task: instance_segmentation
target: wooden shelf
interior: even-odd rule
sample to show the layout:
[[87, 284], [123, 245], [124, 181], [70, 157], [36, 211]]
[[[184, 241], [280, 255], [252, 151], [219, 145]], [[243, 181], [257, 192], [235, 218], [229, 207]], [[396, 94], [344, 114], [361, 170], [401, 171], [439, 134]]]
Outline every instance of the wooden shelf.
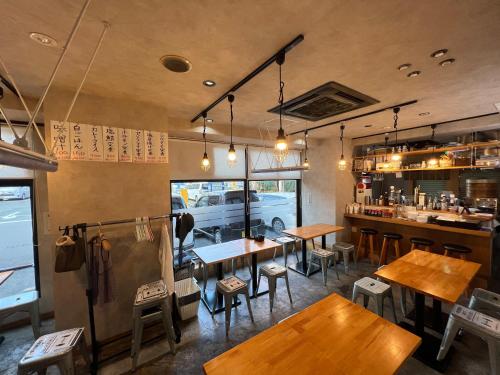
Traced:
[[471, 169], [479, 169], [481, 168], [492, 169], [487, 167], [473, 166], [451, 166], [449, 167], [442, 167], [424, 168], [402, 169], [387, 169], [381, 170], [359, 171], [355, 171], [353, 172], [362, 173], [389, 173], [404, 172], [421, 171], [425, 171], [448, 170]]

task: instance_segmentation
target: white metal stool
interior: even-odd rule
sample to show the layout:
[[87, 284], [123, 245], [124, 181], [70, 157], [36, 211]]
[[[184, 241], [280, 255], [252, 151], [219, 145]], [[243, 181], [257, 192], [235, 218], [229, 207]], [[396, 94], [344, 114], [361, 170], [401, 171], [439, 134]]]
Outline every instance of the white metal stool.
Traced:
[[[412, 301], [414, 301], [415, 297], [414, 291], [410, 289], [399, 285], [400, 295], [400, 307], [404, 317], [406, 317], [408, 313], [407, 308], [407, 292], [409, 293]], [[382, 265], [378, 267], [378, 270], [380, 270], [387, 266], [386, 265]], [[378, 276], [377, 278], [378, 281], [382, 281]]]
[[272, 263], [263, 266], [259, 268], [259, 272], [256, 295], [258, 292], [260, 284], [261, 276], [265, 276], [268, 280], [269, 292], [270, 306], [270, 310], [272, 313], [274, 297], [276, 292], [277, 286], [277, 278], [284, 278], [286, 285], [291, 305], [293, 303], [292, 298], [290, 290], [288, 277], [287, 268], [276, 263]]
[[313, 261], [319, 261], [322, 270], [324, 286], [327, 282], [327, 269], [329, 265], [329, 262], [332, 262], [338, 279], [340, 280], [338, 272], [336, 266], [335, 254], [331, 251], [319, 248], [311, 249], [311, 256], [310, 258], [306, 276], [309, 277], [310, 272]]
[[475, 288], [473, 292], [468, 306], [469, 308], [480, 312], [487, 315], [500, 319], [500, 295], [496, 293], [483, 289], [479, 288]]
[[144, 324], [150, 321], [156, 320], [161, 317], [170, 347], [171, 352], [175, 354], [175, 337], [172, 320], [172, 312], [169, 300], [169, 295], [163, 280], [158, 281], [146, 284], [138, 288], [133, 308], [133, 325], [131, 353], [132, 361], [132, 371], [136, 368], [141, 347]]
[[0, 317], [2, 318], [17, 312], [29, 312], [33, 331], [35, 338], [39, 338], [40, 334], [39, 300], [38, 291], [30, 291], [6, 297], [0, 299]]
[[363, 295], [364, 300], [363, 302], [365, 309], [368, 305], [369, 296], [375, 300], [376, 304], [376, 312], [379, 316], [383, 317], [383, 310], [384, 302], [385, 298], [389, 298], [393, 313], [394, 322], [397, 322], [397, 320], [391, 286], [380, 281], [369, 277], [364, 277], [354, 283], [352, 302], [356, 303], [359, 295]]
[[487, 342], [489, 351], [491, 374], [499, 374], [500, 368], [499, 369], [500, 358], [499, 354], [500, 334], [500, 320], [494, 318], [490, 316], [465, 307], [460, 305], [455, 305], [451, 311], [444, 335], [441, 343], [439, 352], [437, 356], [437, 360], [442, 360], [447, 354], [458, 331], [462, 329], [467, 332], [474, 334], [478, 336]]
[[[225, 322], [226, 336], [228, 336], [230, 327], [231, 310], [232, 306], [233, 299], [239, 294], [245, 295], [248, 309], [252, 323], [254, 320], [250, 303], [250, 299], [249, 294], [248, 287], [247, 283], [235, 276], [230, 276], [230, 277], [217, 281], [216, 286], [217, 291], [222, 294], [224, 299], [225, 305]], [[212, 318], [216, 309], [217, 300], [215, 297], [212, 312]]]
[[[290, 247], [290, 252], [295, 254], [297, 261], [298, 262], [299, 262], [299, 258], [296, 249], [296, 240], [293, 238], [287, 236], [283, 236], [275, 239], [274, 241], [282, 245], [284, 261], [285, 268], [287, 265], [288, 251]], [[274, 252], [273, 259], [274, 262], [275, 260], [278, 248], [276, 248]]]
[[86, 363], [90, 367], [90, 359], [87, 350], [83, 333], [85, 328], [74, 328], [42, 336], [38, 338], [25, 355], [23, 356], [18, 365], [18, 375], [30, 374], [34, 372], [41, 374], [45, 374], [48, 367], [55, 364], [59, 369], [61, 374], [66, 375], [72, 375], [75, 373], [73, 351], [78, 348]]
[[350, 254], [354, 255], [353, 256], [353, 261], [356, 268], [357, 268], [357, 256], [353, 244], [351, 244], [343, 242], [336, 242], [332, 247], [332, 251], [335, 253], [342, 253], [343, 260], [345, 273], [347, 274], [349, 270], [349, 262]]

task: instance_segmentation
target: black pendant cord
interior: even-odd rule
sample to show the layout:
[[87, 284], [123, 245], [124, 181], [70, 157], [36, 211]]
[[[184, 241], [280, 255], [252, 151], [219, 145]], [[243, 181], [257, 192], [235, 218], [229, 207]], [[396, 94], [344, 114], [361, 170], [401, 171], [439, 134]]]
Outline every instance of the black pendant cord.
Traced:
[[230, 143], [232, 146], [233, 142], [233, 121], [234, 117], [233, 112], [233, 105], [234, 97], [233, 95], [229, 95], [228, 98], [228, 100], [230, 104]]
[[282, 124], [282, 111], [284, 99], [284, 86], [285, 84], [282, 79], [282, 64], [279, 64], [279, 79], [280, 83], [279, 96], [279, 101], [278, 99], [279, 105], [279, 118], [280, 130], [282, 130], [283, 129]]
[[386, 134], [385, 141], [385, 162], [387, 162], [387, 150], [389, 137]]
[[206, 138], [206, 115], [205, 113], [203, 117], [204, 121], [203, 131], [204, 147], [204, 152], [206, 155], [207, 150], [206, 145], [207, 145]]
[[308, 136], [308, 132], [306, 128], [304, 137], [305, 147], [305, 160], [307, 160], [308, 143], [307, 140]]
[[343, 144], [343, 136], [345, 127], [346, 126], [342, 124], [340, 128], [341, 130], [340, 138], [341, 144], [341, 159], [344, 159]]
[[401, 108], [397, 107], [393, 109], [394, 115], [394, 120], [395, 138], [395, 149], [397, 153], [398, 143], [398, 128], [397, 130], [398, 122], [398, 114]]
[[434, 141], [435, 135], [435, 131], [436, 125], [431, 125], [432, 132], [431, 136], [431, 140]]

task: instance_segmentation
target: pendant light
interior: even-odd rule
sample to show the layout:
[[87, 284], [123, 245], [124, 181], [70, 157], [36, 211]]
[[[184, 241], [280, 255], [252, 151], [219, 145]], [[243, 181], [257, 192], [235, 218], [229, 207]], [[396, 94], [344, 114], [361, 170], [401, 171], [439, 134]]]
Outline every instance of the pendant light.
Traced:
[[389, 169], [390, 167], [390, 163], [389, 165], [387, 158], [388, 160], [387, 154], [388, 142], [389, 138], [387, 134], [385, 137], [385, 154], [383, 166], [383, 169]]
[[307, 157], [308, 145], [307, 141], [308, 137], [308, 133], [307, 128], [304, 133], [304, 137], [305, 147], [303, 167], [308, 169], [310, 168], [310, 164]]
[[206, 123], [207, 113], [202, 113], [204, 123], [203, 128], [204, 151], [204, 153], [203, 157], [201, 161], [201, 169], [205, 172], [207, 172], [210, 168], [210, 161], [207, 154], [206, 141]]
[[340, 128], [341, 132], [340, 134], [341, 148], [341, 155], [340, 159], [338, 163], [338, 169], [342, 171], [346, 169], [347, 163], [345, 159], [344, 160], [343, 143], [343, 137], [345, 126], [343, 123]]
[[234, 119], [233, 112], [233, 107], [232, 103], [234, 102], [234, 95], [230, 94], [229, 96], [228, 94], [228, 101], [230, 104], [230, 146], [228, 151], [227, 162], [229, 167], [233, 167], [236, 163], [237, 162], [236, 153], [233, 142], [233, 117]]
[[394, 115], [394, 119], [395, 139], [395, 148], [396, 152], [393, 152], [391, 156], [391, 160], [394, 161], [399, 161], [401, 160], [401, 156], [398, 152], [397, 154], [398, 142], [398, 128], [397, 130], [398, 122], [398, 114], [400, 110], [400, 108], [399, 107], [394, 107], [396, 108], [393, 108]]
[[285, 53], [283, 50], [278, 53], [276, 60], [277, 65], [278, 63], [279, 69], [279, 126], [278, 134], [277, 136], [275, 146], [275, 156], [278, 162], [282, 164], [286, 158], [288, 153], [288, 146], [284, 130], [282, 124], [282, 120], [283, 116], [282, 113], [284, 97], [283, 92], [284, 87], [284, 83], [282, 80], [282, 65], [285, 60]]

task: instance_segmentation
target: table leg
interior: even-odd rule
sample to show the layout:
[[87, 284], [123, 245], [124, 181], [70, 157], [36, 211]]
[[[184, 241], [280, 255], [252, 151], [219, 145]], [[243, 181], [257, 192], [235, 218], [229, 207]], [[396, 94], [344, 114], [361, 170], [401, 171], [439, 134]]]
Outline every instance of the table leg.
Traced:
[[269, 289], [263, 290], [261, 283], [260, 289], [261, 291], [257, 293], [257, 253], [252, 253], [251, 257], [252, 267], [252, 273], [251, 277], [252, 289], [250, 292], [250, 298], [255, 298], [258, 296], [265, 295], [263, 294], [269, 293]]
[[424, 329], [425, 307], [425, 297], [423, 294], [415, 292], [415, 332], [418, 336], [423, 337], [424, 333]]
[[322, 238], [322, 249], [326, 249], [326, 235], [323, 235]]
[[433, 300], [433, 319], [432, 326], [435, 332], [442, 332], [442, 308], [441, 301], [434, 299]]
[[[302, 240], [302, 260], [294, 264], [291, 264], [287, 267], [292, 270], [297, 272], [305, 276], [307, 273], [308, 266], [307, 257], [307, 240], [303, 239]], [[319, 272], [320, 268], [320, 267], [315, 264], [312, 264], [311, 269], [310, 275], [315, 274], [313, 273]]]

